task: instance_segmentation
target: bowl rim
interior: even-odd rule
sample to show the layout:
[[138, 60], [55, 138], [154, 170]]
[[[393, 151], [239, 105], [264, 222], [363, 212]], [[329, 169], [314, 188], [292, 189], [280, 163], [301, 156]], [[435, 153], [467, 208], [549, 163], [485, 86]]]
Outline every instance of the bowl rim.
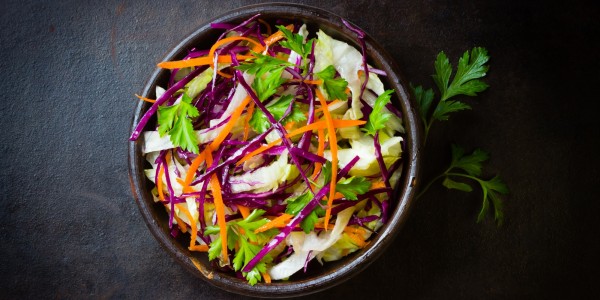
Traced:
[[[402, 176], [391, 199], [397, 199], [397, 203], [386, 224], [379, 229], [378, 233], [365, 248], [357, 251], [353, 259], [343, 259], [340, 267], [311, 278], [295, 281], [284, 281], [267, 284], [261, 283], [251, 286], [244, 281], [223, 273], [215, 271], [199, 262], [187, 249], [183, 250], [161, 226], [154, 217], [153, 212], [156, 208], [145, 186], [146, 179], [142, 167], [139, 162], [144, 160], [141, 150], [141, 139], [128, 142], [128, 159], [130, 184], [135, 200], [148, 228], [159, 243], [174, 259], [189, 271], [212, 285], [227, 291], [243, 295], [274, 298], [306, 295], [332, 287], [349, 279], [363, 270], [382, 254], [397, 235], [407, 218], [416, 193], [419, 173], [422, 130], [414, 104], [397, 66], [389, 54], [369, 35], [365, 34], [364, 38], [370, 61], [378, 61], [379, 67], [388, 73], [387, 80], [396, 93], [394, 105], [401, 110], [405, 129], [405, 148], [403, 152], [404, 159]], [[205, 23], [189, 34], [166, 54], [162, 61], [172, 60], [181, 57], [185, 50], [192, 48], [199, 38], [211, 31], [210, 23], [231, 21], [252, 16], [258, 13], [263, 15], [276, 14], [284, 19], [302, 19], [309, 20], [320, 27], [338, 31], [354, 41], [354, 34], [342, 24], [342, 17], [323, 9], [306, 5], [286, 3], [263, 3], [241, 7], [227, 12]], [[153, 92], [160, 78], [168, 71], [156, 68], [147, 81], [142, 93], [145, 98]], [[150, 104], [140, 101], [134, 111], [132, 122], [132, 131]]]

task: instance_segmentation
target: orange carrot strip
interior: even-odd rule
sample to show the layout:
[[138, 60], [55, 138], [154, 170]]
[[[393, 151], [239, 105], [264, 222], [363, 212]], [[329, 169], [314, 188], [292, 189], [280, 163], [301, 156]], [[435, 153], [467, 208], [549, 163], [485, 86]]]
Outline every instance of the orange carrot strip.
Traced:
[[[323, 111], [325, 119], [327, 123], [328, 136], [329, 140], [329, 145], [331, 153], [331, 161], [332, 165], [331, 176], [330, 188], [325, 217], [324, 222], [325, 226], [325, 230], [327, 230], [329, 221], [331, 214], [332, 203], [334, 198], [337, 179], [338, 158], [337, 157], [337, 141], [334, 124], [329, 110], [325, 109]], [[319, 89], [316, 89], [316, 93], [322, 107], [327, 107], [324, 96]]]
[[[217, 222], [220, 229], [220, 235], [222, 243], [222, 258], [225, 263], [228, 263], [227, 246], [227, 233], [225, 215], [225, 207], [222, 196], [222, 192], [220, 183], [216, 174], [213, 174], [210, 179], [210, 183], [212, 191], [214, 201], [215, 209], [217, 213]], [[205, 149], [206, 155], [206, 160], [208, 165], [211, 165], [213, 163], [213, 159], [211, 151], [211, 147], [210, 146]]]
[[160, 168], [158, 176], [158, 179], [156, 183], [158, 195], [160, 200], [164, 202], [165, 198], [163, 190], [163, 185], [162, 178], [164, 175], [164, 173], [165, 167], [161, 165], [158, 167]]
[[250, 96], [246, 96], [246, 97], [242, 102], [232, 113], [228, 121], [222, 129], [218, 136], [212, 141], [209, 147], [210, 149], [214, 150], [218, 149], [219, 146], [227, 136], [249, 102], [250, 102], [251, 98]]
[[174, 213], [174, 218], [177, 222], [178, 227], [179, 227], [181, 232], [185, 233], [187, 232], [187, 228], [185, 223], [176, 215]]
[[293, 216], [294, 215], [286, 214], [285, 213], [280, 216], [272, 220], [260, 227], [255, 230], [254, 233], [258, 233], [266, 231], [273, 228], [280, 228], [285, 226]]
[[157, 101], [152, 99], [151, 99], [141, 96], [137, 94], [134, 95], [141, 100], [151, 103], [153, 103]]
[[319, 80], [321, 79], [317, 80], [304, 80], [303, 82], [307, 84], [319, 85], [323, 83], [323, 80]]
[[208, 252], [209, 248], [208, 245], [204, 244], [200, 245], [197, 245], [191, 246], [190, 245], [189, 250], [193, 251], [202, 252]]
[[179, 209], [181, 211], [185, 214], [188, 219], [190, 223], [191, 232], [191, 236], [190, 245], [188, 249], [192, 250], [192, 249], [196, 244], [197, 234], [198, 234], [196, 222], [193, 218], [193, 216], [192, 215], [182, 202], [176, 205]]
[[346, 233], [350, 238], [354, 244], [361, 248], [363, 247], [367, 244], [362, 237], [359, 236], [355, 233]]
[[191, 165], [186, 174], [185, 180], [184, 183], [184, 192], [188, 188], [192, 181], [196, 172], [198, 169], [201, 163], [205, 161], [205, 156], [206, 156], [205, 152], [202, 152], [193, 160]]
[[249, 208], [245, 206], [240, 205], [236, 205], [242, 216], [245, 219], [249, 216], [250, 212], [249, 213]]
[[[333, 101], [328, 104], [327, 105], [328, 110], [330, 105], [331, 106], [338, 103], [339, 103], [343, 101], [337, 99]], [[321, 108], [315, 109], [315, 113], [323, 111], [323, 107], [319, 107]]]
[[[203, 57], [193, 58], [192, 59], [175, 61], [168, 61], [157, 64], [158, 67], [166, 69], [176, 69], [190, 67], [206, 65], [213, 64], [213, 59], [208, 56]], [[231, 63], [232, 61], [230, 55], [220, 55], [217, 59], [217, 63]], [[254, 56], [248, 55], [236, 55], [237, 60], [245, 60], [250, 58], [254, 58]]]
[[225, 78], [231, 78], [234, 76], [223, 72], [219, 70], [217, 70], [217, 73], [221, 76]]
[[259, 52], [262, 47], [264, 49], [262, 45], [257, 41], [247, 37], [239, 36], [234, 36], [230, 37], [224, 38], [218, 41], [210, 48], [209, 52], [208, 57], [212, 59], [214, 56], [215, 52], [221, 45], [229, 43], [236, 41], [246, 41], [252, 43], [256, 45], [257, 48], [258, 46]]
[[255, 103], [253, 100], [249, 105], [246, 114], [244, 130], [243, 141], [246, 141], [248, 137], [249, 134], [250, 124], [249, 125], [250, 119], [251, 119], [254, 112], [255, 107]]
[[263, 277], [265, 281], [265, 283], [269, 284], [271, 283], [271, 279], [270, 275], [266, 272], [260, 274], [263, 276]]
[[371, 185], [370, 190], [382, 188], [385, 188], [386, 186], [384, 182], [382, 181], [375, 181], [377, 182], [372, 182]]
[[[325, 137], [324, 132], [321, 128], [317, 131], [318, 133], [318, 144], [317, 155], [322, 156], [323, 156], [325, 145]], [[315, 166], [312, 177], [315, 181], [322, 167], [322, 164], [317, 162], [316, 164], [315, 162]]]
[[[284, 36], [282, 32], [278, 30], [278, 31], [268, 37], [264, 39], [266, 46], [269, 46], [285, 37]], [[286, 26], [286, 28], [291, 31], [294, 29], [294, 28], [293, 24]], [[253, 50], [255, 52], [259, 52], [254, 49]]]
[[[285, 137], [290, 138], [308, 131], [322, 129], [326, 128], [327, 125], [325, 121], [318, 121], [299, 128], [290, 132]], [[281, 139], [278, 139], [266, 145], [264, 145], [248, 154], [238, 161], [236, 164], [238, 166], [253, 157], [275, 146], [281, 142]], [[357, 126], [363, 125], [367, 122], [358, 120], [333, 120], [333, 124], [335, 128], [341, 128]]]

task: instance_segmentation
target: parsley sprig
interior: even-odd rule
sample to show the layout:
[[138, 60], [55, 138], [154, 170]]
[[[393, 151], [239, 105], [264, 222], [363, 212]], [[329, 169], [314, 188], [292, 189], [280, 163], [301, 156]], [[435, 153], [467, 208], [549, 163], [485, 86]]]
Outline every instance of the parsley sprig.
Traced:
[[[280, 120], [284, 115], [291, 103], [294, 97], [291, 95], [284, 95], [272, 103], [266, 106], [267, 110], [273, 115], [276, 120]], [[250, 126], [258, 133], [262, 133], [272, 126], [271, 122], [267, 118], [263, 112], [259, 110], [255, 110], [249, 122]], [[281, 122], [284, 125], [289, 122], [298, 122], [305, 121], [306, 117], [297, 103], [294, 103], [291, 113]]]
[[[432, 123], [437, 120], [442, 121], [448, 120], [451, 113], [471, 108], [471, 106], [463, 102], [453, 99], [453, 97], [461, 95], [474, 96], [488, 88], [487, 84], [481, 80], [486, 74], [489, 68], [486, 64], [490, 59], [485, 48], [475, 47], [470, 51], [466, 51], [459, 60], [458, 67], [453, 79], [450, 81], [453, 70], [446, 55], [442, 52], [439, 53], [434, 65], [436, 72], [432, 77], [438, 88], [441, 98], [434, 104], [435, 95], [433, 89], [426, 89], [421, 86], [411, 86], [419, 111], [420, 117], [425, 127], [425, 145]], [[452, 160], [449, 167], [442, 173], [434, 178], [422, 189], [417, 198], [421, 197], [435, 181], [443, 179], [442, 183], [446, 188], [469, 192], [473, 191], [473, 187], [464, 180], [477, 183], [482, 191], [482, 207], [477, 218], [477, 222], [482, 221], [487, 214], [491, 202], [494, 209], [494, 218], [498, 225], [503, 224], [503, 207], [500, 195], [506, 195], [509, 191], [508, 187], [497, 175], [488, 180], [482, 178], [483, 163], [489, 159], [488, 152], [478, 149], [467, 155], [463, 149], [456, 145], [452, 145]]]
[[333, 65], [329, 65], [328, 67], [319, 72], [314, 74], [323, 81], [323, 87], [326, 93], [329, 101], [337, 99], [344, 101], [347, 101], [348, 96], [346, 93], [346, 88], [348, 83], [345, 79], [341, 78], [335, 78], [336, 71]]
[[455, 112], [467, 109], [471, 109], [471, 106], [463, 102], [449, 99], [459, 95], [474, 96], [488, 88], [488, 85], [479, 79], [486, 75], [488, 68], [487, 64], [489, 57], [486, 48], [476, 47], [470, 51], [466, 51], [459, 60], [457, 70], [451, 82], [450, 77], [452, 76], [453, 68], [444, 52], [439, 53], [434, 64], [435, 66], [436, 74], [432, 76], [439, 90], [441, 97], [431, 114], [430, 110], [433, 103], [434, 93], [432, 89], [425, 90], [422, 86], [412, 87], [419, 110], [420, 116], [425, 126], [425, 140], [427, 139], [431, 126], [435, 120], [442, 121], [448, 120], [449, 114]]
[[[261, 218], [265, 211], [260, 209], [255, 209], [246, 219], [227, 222], [227, 234], [228, 238], [227, 245], [228, 249], [232, 250], [239, 246], [239, 249], [235, 251], [235, 255], [233, 261], [233, 267], [236, 272], [244, 268], [250, 261], [262, 248], [278, 231], [278, 229], [272, 229], [259, 233], [254, 233], [254, 231], [268, 222], [269, 220], [265, 218]], [[266, 266], [272, 259], [271, 255], [267, 255], [249, 272], [241, 272], [251, 285], [253, 285], [262, 280], [261, 273], [266, 273]], [[210, 245], [208, 252], [209, 260], [217, 258], [221, 253], [222, 249], [221, 238], [217, 237]], [[220, 229], [218, 226], [207, 226], [204, 234], [209, 235], [218, 234]]]
[[281, 76], [286, 67], [291, 67], [293, 64], [271, 56], [253, 52], [253, 54], [256, 58], [242, 63], [235, 68], [248, 73], [257, 75], [252, 84], [253, 91], [255, 91], [260, 101], [264, 101], [276, 93], [277, 89], [287, 80]]
[[394, 90], [387, 90], [379, 96], [376, 100], [371, 113], [369, 116], [369, 119], [362, 130], [368, 134], [375, 136], [376, 132], [386, 127], [385, 124], [391, 117], [391, 113], [383, 113], [383, 108], [390, 102], [391, 96], [394, 92]]
[[191, 104], [192, 98], [186, 93], [184, 93], [179, 103], [169, 106], [159, 106], [158, 111], [158, 122], [159, 126], [158, 131], [161, 137], [166, 134], [170, 134], [170, 139], [173, 144], [185, 150], [195, 153], [199, 153], [197, 138], [192, 125], [192, 118], [199, 117], [199, 112], [197, 108]]
[[311, 52], [314, 39], [311, 39], [305, 42], [304, 43], [304, 38], [301, 34], [296, 34], [287, 29], [285, 26], [277, 25], [277, 27], [284, 35], [286, 40], [280, 41], [280, 45], [293, 51], [299, 54], [305, 60], [310, 52]]

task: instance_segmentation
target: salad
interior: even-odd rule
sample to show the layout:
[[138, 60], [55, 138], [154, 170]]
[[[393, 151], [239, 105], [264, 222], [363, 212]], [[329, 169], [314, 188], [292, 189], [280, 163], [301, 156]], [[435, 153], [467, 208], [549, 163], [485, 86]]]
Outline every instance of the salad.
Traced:
[[151, 190], [155, 200], [167, 210], [172, 237], [189, 234], [189, 251], [207, 252], [208, 258], [218, 269], [231, 271], [252, 285], [262, 281], [268, 284], [273, 280], [286, 280], [294, 274], [313, 266], [312, 261], [324, 262], [337, 260], [367, 245], [371, 236], [386, 222], [389, 212], [391, 193], [401, 174], [403, 133], [401, 113], [389, 103], [395, 90], [386, 90], [380, 78], [386, 73], [367, 64], [363, 32], [344, 21], [345, 26], [357, 35], [359, 49], [331, 37], [321, 30], [309, 32], [305, 24], [279, 21], [269, 24], [256, 15], [239, 24], [217, 23], [210, 26], [224, 31], [209, 49], [191, 49], [185, 59], [158, 63], [159, 67], [172, 71], [166, 87], [156, 87], [156, 99], [138, 98], [152, 103], [135, 128], [130, 140], [142, 139], [142, 150], [149, 164], [145, 174], [156, 186]]

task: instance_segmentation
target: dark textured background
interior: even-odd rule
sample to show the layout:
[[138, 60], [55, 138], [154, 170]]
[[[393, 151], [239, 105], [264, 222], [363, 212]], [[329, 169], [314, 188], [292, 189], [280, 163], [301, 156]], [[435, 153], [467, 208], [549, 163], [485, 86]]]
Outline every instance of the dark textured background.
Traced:
[[[485, 174], [499, 173], [513, 191], [505, 200], [506, 223], [498, 229], [491, 220], [475, 224], [481, 195], [447, 191], [438, 184], [415, 205], [408, 222], [390, 249], [364, 272], [343, 284], [317, 295], [326, 298], [379, 298], [392, 292], [402, 298], [549, 298], [578, 295], [599, 295], [599, 205], [600, 165], [598, 139], [599, 35], [598, 9], [590, 3], [559, 4], [493, 0], [489, 1], [334, 1], [305, 2], [333, 11], [361, 26], [388, 50], [411, 82], [432, 86], [433, 61], [438, 51], [445, 50], [453, 63], [463, 51], [477, 45], [487, 47], [492, 57], [488, 81], [491, 88], [475, 99], [468, 99], [474, 110], [454, 115], [449, 122], [434, 125], [425, 158], [425, 180], [448, 165], [450, 143], [456, 142], [470, 149], [480, 146], [493, 154]], [[196, 28], [216, 16], [252, 1], [220, 1], [219, 5], [206, 1], [149, 2], [81, 1], [4, 1], [0, 10], [0, 68], [2, 72], [0, 116], [0, 298], [232, 298], [236, 296], [212, 287], [183, 270], [155, 241], [140, 216], [129, 187], [126, 160], [127, 139], [136, 98], [155, 65], [168, 50]]]

